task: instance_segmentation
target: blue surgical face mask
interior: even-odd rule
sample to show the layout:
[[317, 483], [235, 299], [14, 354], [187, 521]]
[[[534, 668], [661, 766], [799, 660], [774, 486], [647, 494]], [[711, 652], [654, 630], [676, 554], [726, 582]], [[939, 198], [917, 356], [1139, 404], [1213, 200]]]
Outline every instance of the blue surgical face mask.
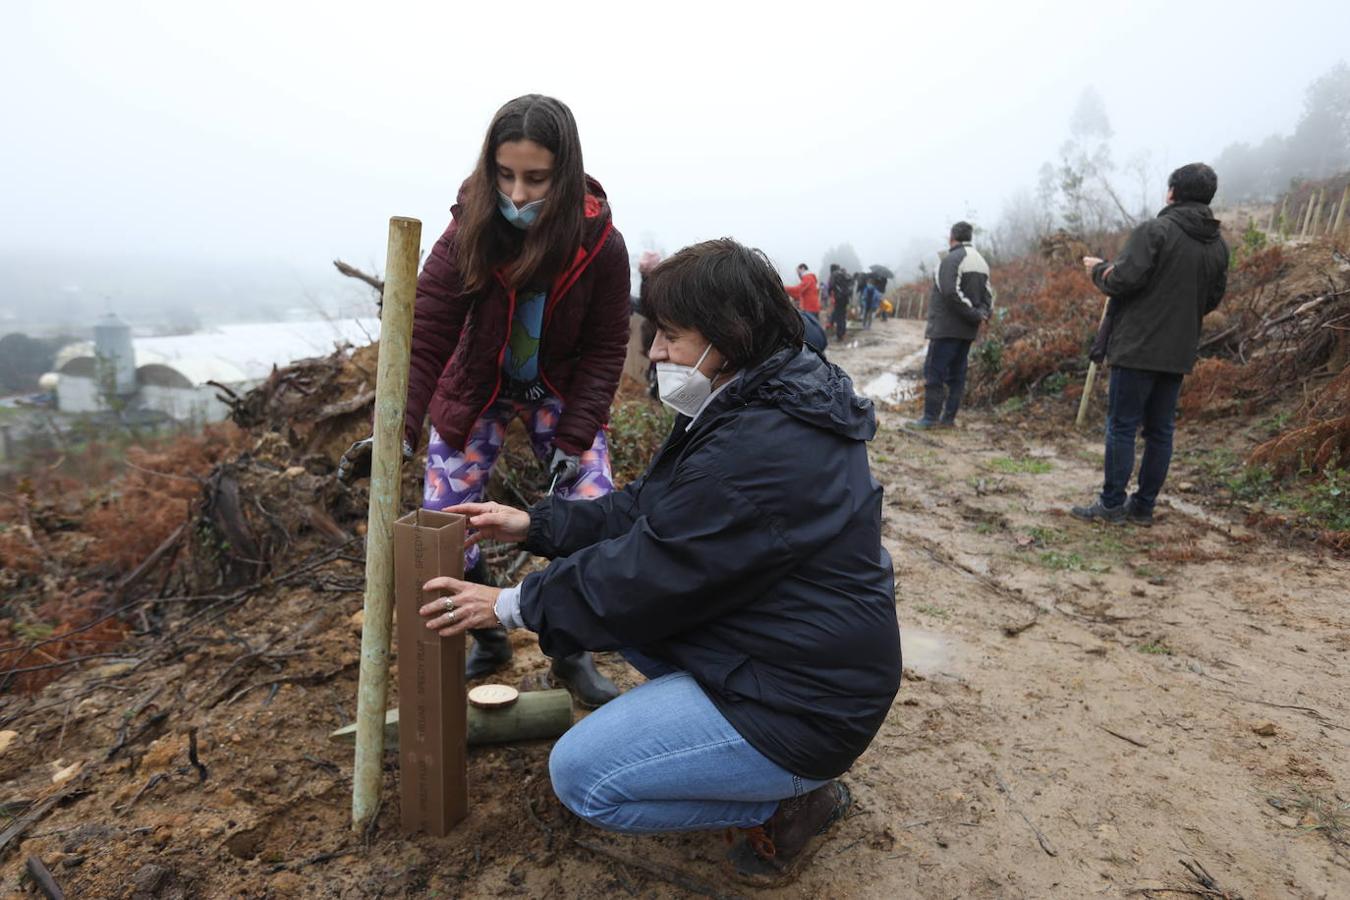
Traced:
[[524, 230], [528, 229], [536, 220], [545, 201], [544, 199], [536, 200], [518, 208], [508, 195], [499, 190], [498, 206], [499, 210], [506, 220], [519, 229]]

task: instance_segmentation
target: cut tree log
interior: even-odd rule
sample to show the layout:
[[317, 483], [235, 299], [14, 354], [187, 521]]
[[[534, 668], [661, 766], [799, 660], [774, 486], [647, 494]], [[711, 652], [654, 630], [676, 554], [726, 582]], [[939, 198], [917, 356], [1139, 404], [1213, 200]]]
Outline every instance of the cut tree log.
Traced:
[[[507, 707], [490, 710], [469, 706], [467, 716], [467, 739], [470, 746], [529, 740], [549, 739], [559, 737], [571, 727], [573, 715], [570, 694], [565, 690], [554, 690], [522, 692], [515, 703]], [[387, 710], [385, 721], [385, 750], [398, 749], [399, 709]], [[331, 733], [329, 738], [332, 743], [353, 744], [355, 739], [355, 724], [350, 724]]]

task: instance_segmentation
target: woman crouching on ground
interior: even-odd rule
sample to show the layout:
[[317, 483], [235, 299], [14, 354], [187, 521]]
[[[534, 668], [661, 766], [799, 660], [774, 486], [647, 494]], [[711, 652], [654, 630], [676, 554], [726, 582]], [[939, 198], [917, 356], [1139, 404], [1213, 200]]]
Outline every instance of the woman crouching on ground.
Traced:
[[547, 497], [527, 512], [496, 504], [464, 504], [451, 510], [470, 516], [473, 538], [515, 541], [553, 562], [506, 591], [441, 577], [426, 586], [445, 593], [421, 609], [429, 627], [447, 635], [498, 624], [535, 631], [545, 652], [557, 656], [588, 650], [619, 650], [649, 681], [591, 714], [560, 739], [549, 760], [554, 790], [573, 813], [604, 829], [640, 833], [736, 827], [744, 831], [727, 858], [743, 880], [772, 883], [794, 874], [822, 834], [850, 808], [850, 793], [838, 779], [868, 746], [887, 714], [899, 685], [901, 668], [891, 562], [880, 540], [882, 490], [871, 474], [865, 445], [877, 429], [872, 403], [855, 395], [848, 376], [803, 345], [803, 324], [767, 258], [728, 239], [687, 247], [652, 271], [642, 312], [659, 327], [650, 355], [657, 364], [662, 400], [679, 413], [670, 436], [644, 476], [621, 491], [586, 502]]

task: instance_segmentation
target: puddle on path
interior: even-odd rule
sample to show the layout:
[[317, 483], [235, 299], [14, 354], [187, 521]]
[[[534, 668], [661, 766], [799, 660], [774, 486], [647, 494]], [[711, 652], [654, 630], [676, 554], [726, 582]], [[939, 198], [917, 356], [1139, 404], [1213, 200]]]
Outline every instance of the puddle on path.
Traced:
[[901, 648], [904, 667], [920, 674], [928, 676], [958, 668], [956, 657], [958, 653], [958, 644], [953, 638], [941, 633], [913, 627], [906, 627], [902, 622], [901, 629]]
[[871, 399], [891, 403], [898, 403], [918, 396], [921, 386], [917, 371], [921, 366], [926, 353], [926, 349], [916, 351], [901, 359], [894, 369], [873, 378], [863, 388], [863, 394]]

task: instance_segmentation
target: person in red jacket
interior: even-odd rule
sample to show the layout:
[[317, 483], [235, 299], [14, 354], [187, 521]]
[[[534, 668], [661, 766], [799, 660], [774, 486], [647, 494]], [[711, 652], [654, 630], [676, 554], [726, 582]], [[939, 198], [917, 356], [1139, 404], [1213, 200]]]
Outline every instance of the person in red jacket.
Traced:
[[[605, 191], [585, 173], [576, 122], [568, 107], [554, 98], [529, 94], [506, 103], [492, 119], [476, 168], [461, 187], [449, 226], [431, 250], [418, 281], [405, 424], [406, 452], [417, 446], [425, 416], [430, 418], [424, 508], [441, 509], [481, 500], [511, 421], [520, 418], [559, 498], [595, 499], [614, 489], [604, 428], [623, 367], [629, 334], [630, 263], [623, 238], [613, 225]], [[597, 671], [588, 652], [552, 660], [552, 672], [585, 705], [593, 708], [618, 695], [617, 687]], [[476, 629], [465, 675], [479, 679], [505, 665], [513, 655], [504, 628]], [[487, 569], [475, 544], [466, 553], [466, 579], [489, 585]]]
[[788, 294], [797, 304], [800, 310], [819, 324], [820, 300], [819, 288], [816, 276], [809, 272], [807, 264], [803, 263], [796, 268], [800, 284], [786, 287]]

